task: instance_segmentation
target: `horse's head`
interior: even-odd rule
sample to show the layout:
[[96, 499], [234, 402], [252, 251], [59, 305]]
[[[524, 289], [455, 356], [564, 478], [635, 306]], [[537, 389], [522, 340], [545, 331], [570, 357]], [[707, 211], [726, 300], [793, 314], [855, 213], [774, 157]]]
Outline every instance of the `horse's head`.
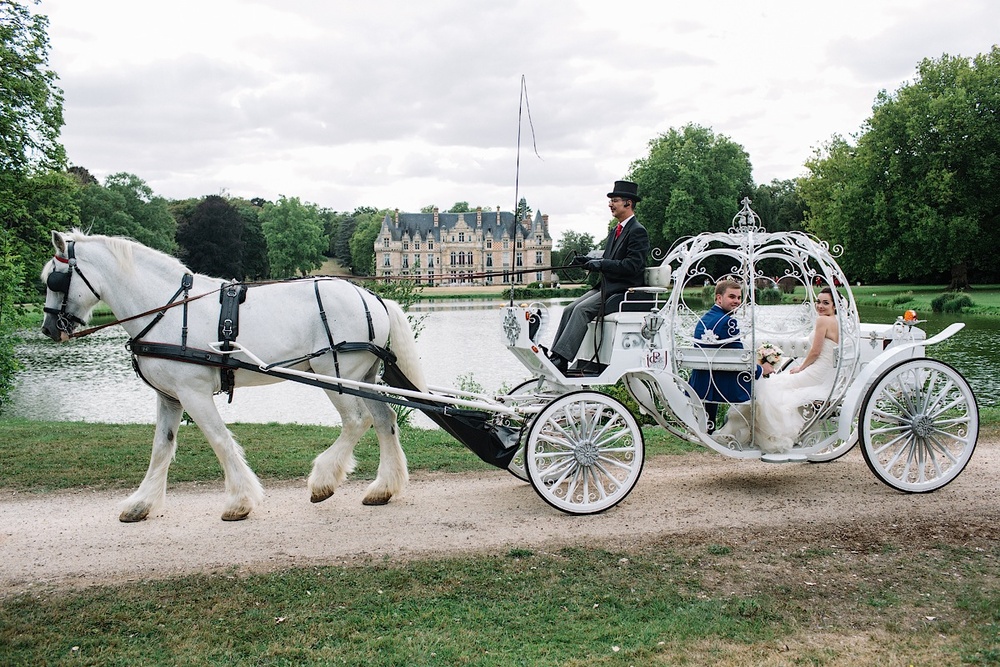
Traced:
[[100, 300], [100, 296], [79, 266], [75, 248], [76, 241], [73, 235], [52, 231], [52, 239], [55, 252], [53, 259], [43, 268], [41, 277], [47, 288], [42, 329], [45, 335], [58, 342], [67, 341], [75, 328], [87, 322], [93, 309]]

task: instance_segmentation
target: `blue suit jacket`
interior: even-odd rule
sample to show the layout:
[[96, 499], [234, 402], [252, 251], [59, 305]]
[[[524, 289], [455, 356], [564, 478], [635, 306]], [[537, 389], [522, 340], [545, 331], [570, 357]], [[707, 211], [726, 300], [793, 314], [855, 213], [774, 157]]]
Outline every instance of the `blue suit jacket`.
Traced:
[[[748, 373], [729, 371], [714, 371], [697, 369], [692, 371], [689, 382], [697, 395], [704, 400], [713, 402], [736, 403], [749, 401], [753, 384]], [[740, 332], [737, 321], [716, 304], [701, 317], [695, 329], [695, 344], [700, 347], [727, 348], [743, 349], [743, 345], [739, 338]], [[762, 370], [760, 366], [755, 367], [755, 376], [760, 377]]]

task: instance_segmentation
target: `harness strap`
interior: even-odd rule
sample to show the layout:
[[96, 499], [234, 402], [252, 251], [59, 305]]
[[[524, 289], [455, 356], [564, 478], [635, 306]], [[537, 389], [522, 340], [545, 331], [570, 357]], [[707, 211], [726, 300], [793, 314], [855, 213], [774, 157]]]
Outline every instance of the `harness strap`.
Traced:
[[[245, 301], [247, 293], [247, 286], [234, 281], [229, 283], [224, 283], [220, 289], [220, 310], [218, 332], [219, 339], [222, 343], [222, 349], [227, 351], [232, 349], [231, 343], [237, 338], [239, 331], [239, 305]], [[221, 391], [228, 394], [228, 402], [232, 403], [235, 384], [234, 370], [226, 368], [221, 370]]]
[[[334, 359], [336, 377], [340, 376], [339, 358], [335, 349], [336, 348], [324, 307], [319, 287], [319, 280], [314, 280], [314, 290], [319, 310], [320, 318], [323, 324], [328, 340], [329, 346], [328, 350], [321, 352], [331, 351]], [[315, 354], [309, 357], [319, 356], [319, 354]]]
[[193, 284], [193, 274], [186, 273], [182, 277], [180, 287], [168, 301], [167, 304], [156, 311], [157, 315], [140, 333], [135, 336], [125, 345], [128, 350], [131, 345], [142, 338], [146, 334], [162, 319], [166, 312], [183, 292], [184, 296], [183, 307], [182, 345], [186, 346], [187, 328], [188, 293]]

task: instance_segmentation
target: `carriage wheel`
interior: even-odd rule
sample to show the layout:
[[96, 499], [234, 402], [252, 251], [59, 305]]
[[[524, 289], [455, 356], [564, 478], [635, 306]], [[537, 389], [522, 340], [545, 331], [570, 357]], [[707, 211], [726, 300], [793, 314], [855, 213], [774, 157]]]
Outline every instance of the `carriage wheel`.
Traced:
[[971, 387], [958, 371], [942, 362], [925, 358], [918, 358], [901, 362], [882, 373], [869, 390], [862, 405], [859, 427], [865, 461], [876, 476], [888, 485], [905, 492], [920, 493], [933, 491], [946, 485], [958, 476], [970, 460], [977, 442], [979, 422], [977, 405]]
[[551, 506], [570, 514], [590, 514], [600, 512], [615, 506], [630, 493], [640, 476], [644, 460], [644, 442], [642, 432], [632, 414], [621, 402], [606, 394], [590, 391], [578, 391], [556, 398], [542, 410], [532, 425], [528, 435], [525, 456], [527, 473], [534, 489]]

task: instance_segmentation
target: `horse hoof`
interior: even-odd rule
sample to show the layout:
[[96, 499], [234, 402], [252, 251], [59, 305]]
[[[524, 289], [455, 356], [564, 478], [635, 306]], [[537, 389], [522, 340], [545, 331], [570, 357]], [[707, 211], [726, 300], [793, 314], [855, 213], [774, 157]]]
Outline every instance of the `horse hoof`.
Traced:
[[385, 505], [391, 500], [391, 494], [378, 494], [380, 495], [366, 496], [362, 501], [363, 505], [370, 506], [378, 506]]
[[320, 493], [318, 492], [314, 492], [311, 494], [310, 501], [313, 503], [318, 503], [322, 502], [326, 500], [334, 495], [334, 491]]
[[224, 513], [221, 517], [223, 521], [240, 521], [245, 519], [250, 515], [250, 510], [238, 510], [236, 511], [228, 511]]
[[141, 522], [147, 518], [150, 510], [150, 506], [146, 504], [143, 504], [122, 512], [119, 517], [119, 521], [125, 523], [130, 523]]

